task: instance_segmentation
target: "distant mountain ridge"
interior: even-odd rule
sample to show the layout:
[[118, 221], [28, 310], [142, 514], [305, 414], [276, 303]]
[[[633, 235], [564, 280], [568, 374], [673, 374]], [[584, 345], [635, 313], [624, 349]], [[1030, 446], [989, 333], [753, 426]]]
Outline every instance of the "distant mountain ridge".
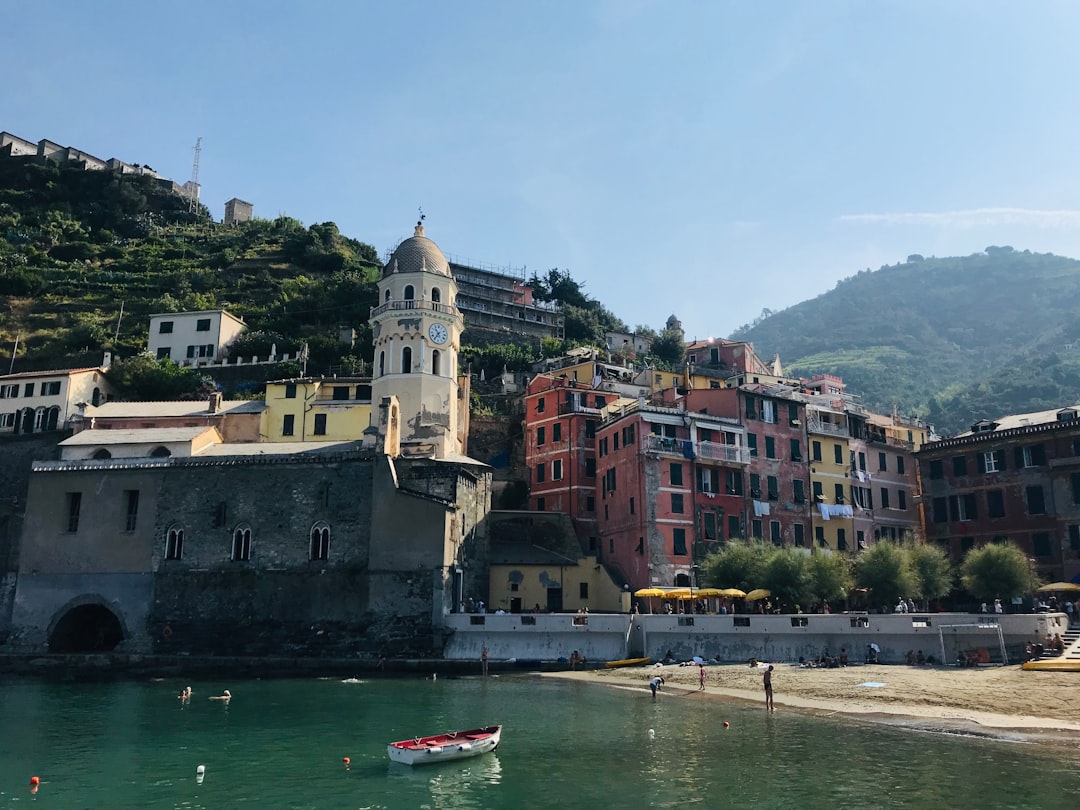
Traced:
[[914, 254], [904, 263], [859, 273], [839, 282], [834, 289], [736, 330], [731, 338], [753, 342], [759, 355], [767, 358], [779, 352], [786, 373], [805, 376], [823, 372], [841, 374], [851, 392], [862, 395], [865, 404], [879, 411], [921, 414], [947, 434], [964, 430], [978, 418], [1053, 408], [1080, 400], [1080, 260], [1004, 247], [993, 247], [967, 257], [925, 259]]

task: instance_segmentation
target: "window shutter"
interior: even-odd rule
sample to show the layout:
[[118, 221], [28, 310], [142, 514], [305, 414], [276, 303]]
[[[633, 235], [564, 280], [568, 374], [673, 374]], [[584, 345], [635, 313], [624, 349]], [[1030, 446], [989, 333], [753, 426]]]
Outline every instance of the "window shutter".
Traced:
[[981, 452], [977, 454], [978, 466], [979, 473], [983, 474], [986, 473], [986, 461], [984, 453]]
[[997, 463], [998, 471], [1004, 471], [1006, 468], [1006, 454], [1004, 450], [999, 450], [994, 453]]
[[1015, 463], [1018, 468], [1023, 468], [1024, 462], [1023, 447], [1015, 447], [1014, 450], [1014, 457]]

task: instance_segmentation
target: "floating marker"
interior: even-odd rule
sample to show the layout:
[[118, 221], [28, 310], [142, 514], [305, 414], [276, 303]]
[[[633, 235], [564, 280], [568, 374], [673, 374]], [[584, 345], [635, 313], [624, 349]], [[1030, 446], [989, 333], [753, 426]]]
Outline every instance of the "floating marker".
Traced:
[[347, 757], [343, 757], [343, 763], [346, 769], [348, 769], [351, 763], [351, 762], [350, 758], [346, 756]]
[[198, 765], [196, 771], [197, 775], [201, 775], [205, 774], [206, 769], [204, 765]]
[[40, 779], [37, 775], [30, 777], [30, 785], [35, 786], [39, 785], [40, 783]]
[[730, 723], [728, 721], [724, 721], [723, 723], [723, 727], [725, 728], [729, 728], [730, 727]]
[[655, 730], [650, 728], [648, 731], [648, 735], [649, 739], [654, 739], [655, 737]]

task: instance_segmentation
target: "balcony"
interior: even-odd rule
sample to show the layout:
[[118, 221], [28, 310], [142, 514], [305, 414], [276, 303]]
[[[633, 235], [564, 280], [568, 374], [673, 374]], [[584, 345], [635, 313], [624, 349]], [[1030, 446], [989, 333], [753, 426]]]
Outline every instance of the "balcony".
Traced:
[[388, 311], [432, 311], [451, 316], [457, 317], [459, 313], [455, 307], [441, 303], [425, 300], [393, 300], [371, 309], [371, 318]]
[[847, 426], [814, 418], [809, 418], [807, 426], [808, 432], [812, 434], [821, 434], [847, 438], [849, 437]]
[[660, 454], [700, 460], [706, 462], [712, 461], [733, 464], [749, 464], [750, 456], [748, 448], [711, 442], [692, 442], [688, 440], [668, 438], [651, 434], [643, 437], [642, 448], [643, 452]]

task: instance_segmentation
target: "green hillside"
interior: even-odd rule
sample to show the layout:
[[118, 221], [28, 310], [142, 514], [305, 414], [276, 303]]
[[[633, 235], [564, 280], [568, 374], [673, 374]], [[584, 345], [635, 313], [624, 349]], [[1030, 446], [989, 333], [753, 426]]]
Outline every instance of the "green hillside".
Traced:
[[[6, 373], [16, 335], [20, 338], [15, 370], [23, 371], [99, 362], [103, 348], [123, 357], [136, 354], [146, 345], [149, 314], [221, 307], [245, 319], [253, 329], [241, 354], [266, 354], [274, 342], [282, 352], [292, 352], [308, 341], [311, 355], [309, 371], [356, 367], [370, 352], [369, 311], [376, 301], [377, 255], [373, 247], [341, 235], [333, 222], [305, 227], [289, 217], [226, 226], [212, 222], [204, 208], [189, 214], [188, 202], [150, 177], [117, 175], [19, 158], [0, 158], [0, 313], [0, 362]], [[359, 339], [352, 349], [337, 340], [340, 327], [355, 327]]]
[[1080, 262], [1065, 257], [990, 247], [986, 252], [960, 258], [926, 259], [914, 255], [905, 263], [861, 273], [839, 282], [833, 290], [736, 330], [732, 338], [752, 341], [763, 358], [779, 351], [787, 373], [803, 375], [826, 372], [842, 375], [852, 392], [862, 394], [866, 404], [876, 409], [924, 415], [943, 432], [963, 431], [976, 418], [1055, 407], [1080, 400]]

